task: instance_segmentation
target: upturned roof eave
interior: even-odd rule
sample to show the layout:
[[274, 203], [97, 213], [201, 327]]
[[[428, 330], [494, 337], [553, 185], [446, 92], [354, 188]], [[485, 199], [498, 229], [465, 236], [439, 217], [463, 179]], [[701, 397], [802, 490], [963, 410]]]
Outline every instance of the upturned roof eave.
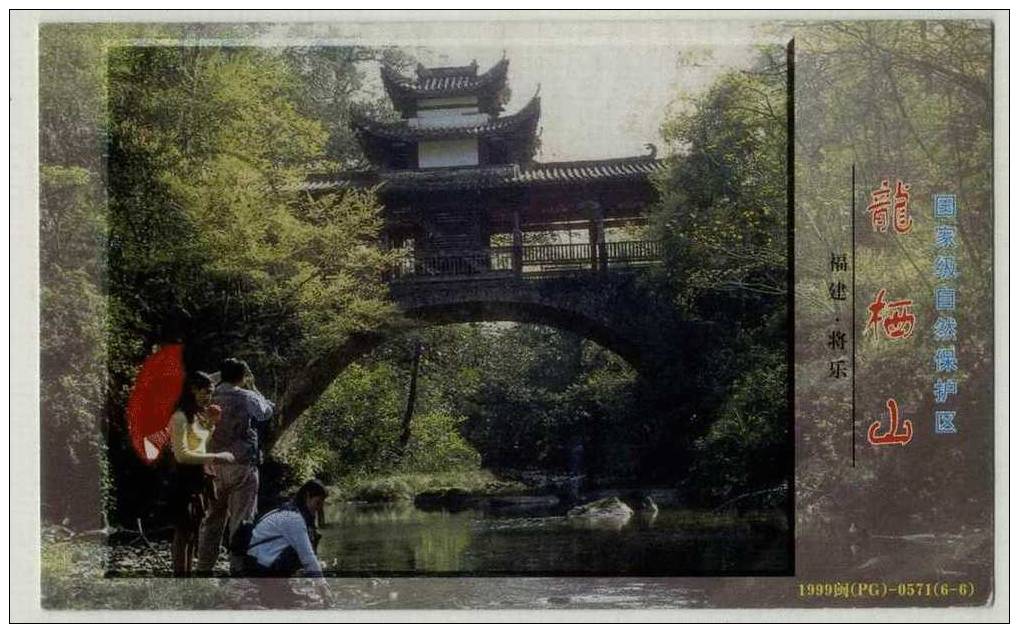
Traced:
[[453, 138], [476, 136], [483, 137], [490, 137], [510, 135], [530, 129], [535, 133], [540, 116], [540, 99], [537, 95], [515, 114], [499, 117], [485, 123], [473, 125], [431, 127], [414, 127], [402, 122], [392, 122], [378, 121], [368, 118], [359, 119], [352, 124], [359, 135], [378, 139], [408, 143], [431, 140], [445, 140]]
[[493, 65], [488, 71], [473, 78], [447, 87], [430, 88], [420, 86], [421, 80], [416, 81], [401, 74], [392, 68], [385, 66], [381, 67], [381, 73], [384, 89], [396, 108], [403, 113], [413, 112], [416, 108], [416, 101], [420, 99], [454, 97], [477, 95], [487, 103], [488, 111], [496, 112], [501, 111], [503, 95], [507, 80], [508, 60], [504, 58]]

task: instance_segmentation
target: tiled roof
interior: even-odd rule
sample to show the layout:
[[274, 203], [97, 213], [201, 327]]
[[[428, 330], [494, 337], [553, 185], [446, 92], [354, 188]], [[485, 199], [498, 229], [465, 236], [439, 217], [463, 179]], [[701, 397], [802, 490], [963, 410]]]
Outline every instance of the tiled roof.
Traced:
[[623, 179], [647, 176], [663, 167], [663, 161], [650, 156], [643, 156], [600, 160], [534, 164], [523, 169], [512, 179], [512, 183], [523, 184], [562, 184], [584, 182], [595, 180]]
[[[417, 70], [418, 77], [416, 82], [403, 78], [395, 79], [413, 91], [425, 93], [445, 93], [474, 89], [479, 85], [479, 78], [477, 74], [477, 63], [473, 61], [472, 65], [461, 67], [429, 68], [419, 66]], [[484, 82], [493, 76], [483, 75], [480, 80]], [[407, 83], [413, 83], [412, 87]]]
[[406, 114], [413, 111], [417, 100], [425, 98], [436, 98], [477, 95], [484, 112], [494, 114], [498, 113], [505, 98], [504, 90], [509, 61], [503, 58], [486, 72], [478, 75], [476, 62], [464, 67], [425, 68], [419, 65], [416, 79], [406, 77], [389, 67], [383, 67], [381, 73], [384, 87], [397, 109]]
[[353, 125], [358, 132], [372, 137], [409, 142], [425, 140], [436, 140], [474, 136], [485, 136], [508, 133], [517, 130], [535, 130], [540, 114], [540, 99], [536, 95], [525, 107], [515, 114], [504, 117], [495, 118], [483, 123], [463, 126], [413, 127], [404, 121], [382, 122], [365, 119], [356, 120]]
[[483, 167], [375, 172], [345, 177], [312, 179], [304, 184], [303, 189], [311, 191], [323, 191], [357, 185], [381, 183], [384, 190], [412, 190], [435, 191], [453, 188], [468, 188], [477, 189], [540, 185], [570, 185], [606, 181], [644, 180], [664, 166], [664, 161], [648, 156], [552, 163], [536, 163], [521, 167], [515, 164]]
[[382, 67], [383, 80], [388, 85], [413, 94], [419, 98], [458, 95], [474, 91], [491, 84], [499, 84], [505, 81], [509, 61], [503, 58], [485, 73], [478, 75], [476, 62], [471, 65], [462, 67], [426, 68], [419, 66], [417, 70], [417, 79], [408, 78], [388, 67]]

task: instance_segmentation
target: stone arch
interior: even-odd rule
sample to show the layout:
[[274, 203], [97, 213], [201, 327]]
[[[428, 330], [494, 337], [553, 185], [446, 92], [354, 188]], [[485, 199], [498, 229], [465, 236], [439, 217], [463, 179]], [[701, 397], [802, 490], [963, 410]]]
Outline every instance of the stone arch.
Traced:
[[276, 438], [280, 437], [345, 368], [389, 339], [411, 329], [458, 323], [503, 321], [540, 324], [576, 333], [620, 355], [646, 380], [662, 370], [662, 358], [674, 356], [668, 346], [681, 340], [688, 343], [693, 337], [682, 323], [672, 318], [671, 308], [666, 310], [647, 297], [631, 278], [624, 275], [613, 279], [608, 277], [573, 279], [566, 278], [500, 281], [485, 283], [440, 282], [393, 285], [391, 293], [402, 315], [386, 326], [353, 334], [341, 345], [306, 364], [294, 377], [281, 402]]
[[515, 322], [547, 326], [575, 333], [608, 349], [620, 356], [636, 370], [640, 371], [642, 355], [639, 348], [624, 335], [605, 325], [599, 320], [566, 308], [531, 302], [509, 301], [473, 301], [420, 307], [403, 312], [406, 317], [424, 322], [429, 326], [437, 326], [464, 323], [487, 322]]

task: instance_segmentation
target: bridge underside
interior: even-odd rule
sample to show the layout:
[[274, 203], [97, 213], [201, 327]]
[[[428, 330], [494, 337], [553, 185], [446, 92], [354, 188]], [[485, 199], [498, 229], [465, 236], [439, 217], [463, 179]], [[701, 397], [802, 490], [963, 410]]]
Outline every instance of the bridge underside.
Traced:
[[636, 369], [644, 380], [654, 380], [665, 372], [680, 373], [686, 368], [684, 356], [697, 353], [705, 334], [698, 328], [676, 317], [673, 307], [662, 301], [644, 286], [638, 271], [618, 270], [609, 272], [582, 271], [530, 277], [510, 274], [499, 277], [492, 274], [470, 279], [403, 279], [391, 284], [390, 294], [402, 313], [402, 319], [388, 327], [352, 335], [344, 344], [307, 365], [294, 379], [281, 404], [281, 430], [285, 429], [319, 397], [343, 369], [393, 336], [421, 326], [476, 322], [519, 322], [546, 325], [579, 334], [618, 354]]
[[411, 286], [394, 285], [393, 296], [406, 317], [433, 325], [479, 322], [507, 322], [530, 323], [554, 327], [580, 335], [616, 353], [638, 370], [646, 360], [640, 344], [627, 330], [614, 326], [615, 319], [599, 310], [601, 302], [592, 301], [591, 293], [579, 294], [571, 285], [579, 280], [561, 277], [554, 281], [509, 279], [499, 282], [491, 280], [467, 288], [449, 283], [424, 283]]

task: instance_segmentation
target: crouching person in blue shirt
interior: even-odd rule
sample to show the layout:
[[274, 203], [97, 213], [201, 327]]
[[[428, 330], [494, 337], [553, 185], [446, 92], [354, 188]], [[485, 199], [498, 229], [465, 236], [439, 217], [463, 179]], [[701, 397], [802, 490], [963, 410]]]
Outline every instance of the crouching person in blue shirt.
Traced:
[[329, 493], [323, 484], [315, 479], [304, 483], [292, 500], [277, 509], [267, 513], [254, 524], [245, 558], [247, 576], [284, 577], [296, 575], [298, 571], [303, 571], [303, 576], [322, 578], [322, 568], [314, 550], [318, 536], [315, 530], [315, 518]]

